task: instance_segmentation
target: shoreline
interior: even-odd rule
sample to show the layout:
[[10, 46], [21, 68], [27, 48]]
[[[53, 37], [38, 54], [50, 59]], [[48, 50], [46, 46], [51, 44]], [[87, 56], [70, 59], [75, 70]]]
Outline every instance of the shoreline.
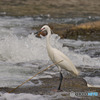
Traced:
[[90, 0], [86, 1], [80, 0], [68, 0], [66, 1], [67, 0], [60, 1], [62, 0], [58, 0], [58, 4], [56, 0], [53, 0], [53, 2], [49, 0], [41, 0], [43, 1], [39, 0], [38, 1], [26, 0], [15, 0], [17, 1], [13, 0], [0, 0], [0, 10], [1, 14], [0, 15], [17, 16], [38, 16], [36, 15], [51, 17], [57, 18], [66, 17], [78, 17], [95, 16], [100, 16], [100, 11], [99, 6], [100, 0]]
[[[58, 23], [60, 24], [56, 23], [49, 23], [48, 26], [52, 29], [54, 34], [58, 34], [59, 35], [61, 39], [68, 39], [66, 38], [71, 39], [79, 40], [88, 41], [96, 41], [94, 40], [99, 41], [100, 41], [100, 21], [96, 21], [92, 22], [88, 22], [77, 25], [71, 24]], [[33, 30], [36, 29], [34, 30], [39, 30], [43, 25], [39, 25], [39, 26], [32, 27], [32, 31]], [[37, 37], [42, 37], [39, 35], [37, 35]]]
[[[84, 97], [85, 96], [74, 97], [72, 98], [70, 95], [71, 92], [74, 91], [72, 92], [77, 92], [81, 93], [82, 92], [86, 93], [87, 91], [87, 93], [90, 92], [96, 92], [100, 93], [100, 88], [90, 88], [85, 85], [87, 85], [86, 81], [82, 78], [72, 78], [74, 77], [70, 78], [64, 78], [63, 82], [62, 83], [62, 88], [61, 86], [62, 91], [54, 91], [56, 90], [59, 83], [59, 79], [58, 77], [54, 77], [52, 78], [48, 78], [50, 79], [46, 78], [40, 79], [40, 80], [42, 83], [42, 85], [37, 86], [33, 86], [23, 87], [25, 86], [16, 89], [16, 90], [11, 93], [13, 93], [17, 94], [22, 93], [28, 93], [36, 95], [46, 95], [44, 96], [48, 95], [52, 97], [53, 99], [52, 95], [59, 93], [63, 96], [62, 97], [58, 99], [64, 98], [62, 99], [66, 100], [66, 98], [70, 98], [70, 100], [74, 100], [72, 99], [75, 98], [83, 97], [82, 98], [85, 99], [89, 100], [92, 99], [99, 100], [100, 95], [96, 96], [88, 96]], [[0, 87], [0, 91], [4, 93], [6, 93], [12, 90], [13, 89], [15, 88]], [[38, 84], [38, 80], [35, 79], [34, 81], [34, 79], [32, 80], [30, 81], [36, 84]], [[57, 99], [55, 98], [55, 100], [59, 100]]]

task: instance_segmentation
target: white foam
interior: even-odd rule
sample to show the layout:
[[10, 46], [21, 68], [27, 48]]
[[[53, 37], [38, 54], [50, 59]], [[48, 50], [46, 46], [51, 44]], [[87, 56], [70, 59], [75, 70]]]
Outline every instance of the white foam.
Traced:
[[100, 88], [100, 77], [96, 76], [94, 77], [86, 77], [84, 78], [87, 82], [89, 84], [96, 87], [97, 86], [99, 86]]
[[[44, 44], [40, 44], [42, 40], [41, 41], [38, 39], [33, 37], [35, 36], [32, 35], [27, 38], [17, 39], [19, 38], [13, 35], [11, 36], [7, 36], [3, 39], [5, 40], [0, 41], [0, 46], [1, 44], [0, 48], [1, 60], [4, 60], [10, 62], [21, 62], [25, 61], [36, 60], [36, 59], [38, 60], [42, 60], [42, 58], [47, 58], [46, 52], [45, 54], [42, 53], [47, 51], [46, 50]], [[37, 41], [39, 42], [36, 42]]]
[[[66, 48], [65, 46], [62, 50], [73, 62], [76, 66], [81, 66], [86, 67], [84, 66], [89, 66], [93, 68], [100, 68], [100, 57], [95, 58], [91, 58], [90, 56], [86, 54], [82, 54], [79, 52], [80, 53], [76, 53], [73, 51], [67, 50], [67, 51], [66, 53]], [[94, 45], [95, 48], [95, 44], [98, 48], [99, 46], [98, 50], [100, 48], [99, 45], [100, 47], [100, 42], [96, 42], [86, 41], [76, 40], [78, 41], [74, 40], [65, 39], [60, 41], [63, 43], [67, 43], [66, 44], [75, 48], [75, 50], [77, 50], [81, 51], [81, 49], [85, 49], [84, 48], [89, 46], [92, 47]]]
[[[14, 35], [11, 35], [4, 37], [4, 39], [0, 41], [0, 60], [8, 62], [24, 62], [34, 60], [48, 60], [49, 62], [49, 59], [46, 48], [46, 43], [45, 38], [40, 38], [42, 39], [37, 38], [33, 35], [29, 35], [28, 37], [19, 38]], [[73, 52], [75, 51], [71, 51], [67, 48], [69, 47], [62, 47], [63, 44], [57, 40], [59, 40], [60, 39], [56, 39], [57, 35], [52, 35], [51, 39], [51, 43], [53, 46], [54, 47], [65, 53], [65, 55], [67, 55], [73, 62], [76, 66], [81, 66], [81, 65], [93, 67], [95, 66], [95, 68], [100, 68], [100, 60], [99, 56], [98, 58], [92, 58], [88, 55], [84, 54], [85, 55], [78, 53]]]
[[40, 75], [42, 76], [39, 75], [34, 78], [35, 79], [47, 78], [52, 78], [52, 76], [50, 75]]
[[[0, 66], [1, 71], [0, 69], [0, 79], [1, 83], [0, 81], [0, 87], [15, 87], [21, 84], [25, 81], [32, 77], [33, 76], [34, 76], [38, 71], [39, 73], [38, 68], [34, 67], [36, 68], [29, 66], [31, 67], [27, 66], [29, 67], [25, 66], [27, 67], [18, 66], [12, 65], [7, 66], [9, 65], [4, 65]], [[37, 86], [42, 84], [38, 79], [38, 83], [36, 84], [34, 84], [34, 82], [29, 81], [22, 86], [36, 86], [37, 84]]]
[[24, 93], [16, 94], [13, 93], [13, 94], [6, 93], [2, 94], [1, 92], [1, 95], [0, 100], [48, 100], [48, 99], [40, 95], [28, 94]]
[[[41, 38], [41, 39], [35, 37], [33, 34], [26, 37], [23, 37], [23, 35], [29, 34], [31, 30], [30, 28], [36, 25], [40, 25], [46, 23], [48, 23], [47, 22], [36, 20], [32, 20], [34, 19], [30, 17], [24, 18], [18, 18], [4, 17], [0, 17], [0, 63], [1, 61], [10, 62], [15, 62], [13, 63], [20, 62], [24, 62], [34, 60], [42, 60], [49, 61], [49, 59], [46, 48], [45, 38]], [[100, 68], [100, 57], [96, 58], [91, 58], [89, 55], [85, 54], [76, 53], [75, 51], [71, 51], [67, 48], [69, 47], [63, 47], [63, 44], [64, 42], [73, 47], [77, 49], [74, 50], [84, 49], [83, 48], [79, 48], [81, 47], [79, 46], [84, 47], [83, 45], [87, 45], [85, 46], [91, 45], [95, 46], [96, 43], [99, 50], [100, 46], [100, 42], [92, 42], [90, 41], [85, 43], [84, 41], [80, 41], [64, 39], [63, 40], [62, 39], [63, 43], [59, 41], [59, 37], [56, 35], [52, 35], [51, 39], [51, 43], [53, 46], [54, 47], [58, 49], [68, 56], [76, 66], [88, 66], [98, 68], [96, 67]]]

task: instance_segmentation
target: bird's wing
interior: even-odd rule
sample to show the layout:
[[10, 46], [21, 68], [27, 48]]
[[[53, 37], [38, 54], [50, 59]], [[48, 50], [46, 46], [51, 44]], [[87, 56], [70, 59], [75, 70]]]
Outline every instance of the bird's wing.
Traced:
[[54, 48], [53, 49], [53, 54], [54, 52], [53, 56], [53, 60], [54, 62], [58, 62], [62, 60], [64, 60], [62, 62], [57, 65], [60, 66], [60, 67], [65, 69], [69, 71], [74, 73], [74, 74], [78, 75], [78, 72], [76, 68], [73, 64], [71, 60], [65, 55], [60, 51]]
[[63, 53], [60, 51], [54, 48], [53, 47], [54, 55], [54, 59], [60, 58], [58, 59], [63, 60], [65, 60], [69, 62], [69, 63], [73, 65], [72, 61]]

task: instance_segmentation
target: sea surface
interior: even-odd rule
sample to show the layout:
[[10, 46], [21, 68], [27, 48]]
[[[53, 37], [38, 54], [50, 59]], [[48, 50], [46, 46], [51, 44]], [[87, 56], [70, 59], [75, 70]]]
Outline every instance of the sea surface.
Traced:
[[[19, 85], [24, 81], [28, 79], [38, 72], [39, 72], [41, 68], [44, 68], [52, 64], [48, 56], [46, 48], [46, 37], [39, 38], [35, 37], [34, 32], [38, 31], [36, 30], [32, 30], [32, 27], [45, 24], [52, 23], [50, 22], [57, 23], [67, 23], [78, 24], [90, 21], [99, 20], [100, 20], [100, 17], [92, 17], [90, 16], [86, 18], [66, 18], [58, 19], [39, 17], [14, 17], [6, 16], [2, 17], [1, 15], [0, 20], [0, 87], [9, 87], [13, 88]], [[99, 86], [100, 84], [100, 41], [84, 41], [80, 40], [62, 39], [57, 35], [53, 34], [51, 37], [51, 42], [52, 46], [60, 50], [61, 51], [70, 58], [76, 67], [82, 69], [81, 75], [87, 82], [88, 83], [92, 85]], [[1, 90], [0, 95], [0, 100], [48, 100], [48, 98], [52, 100], [53, 96], [45, 95], [38, 95], [25, 93], [21, 93], [17, 94], [11, 93], [10, 94], [6, 92], [4, 94]], [[58, 74], [58, 70], [56, 66], [54, 66], [54, 67], [35, 77], [34, 79], [47, 78], [52, 78], [52, 75], [54, 75]], [[21, 87], [28, 86], [33, 86], [42, 85], [42, 82], [40, 81], [36, 84], [35, 84], [30, 81], [26, 83]], [[54, 95], [58, 95], [58, 92], [57, 94]]]

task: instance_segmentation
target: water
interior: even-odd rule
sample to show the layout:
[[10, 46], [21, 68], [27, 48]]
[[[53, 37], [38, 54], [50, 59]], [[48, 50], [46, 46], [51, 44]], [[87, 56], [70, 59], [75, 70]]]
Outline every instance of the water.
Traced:
[[27, 94], [23, 93], [17, 94], [11, 94], [5, 93], [5, 95], [4, 93], [2, 97], [0, 97], [0, 100], [49, 100], [47, 98], [40, 95]]
[[[33, 34], [28, 34], [32, 32], [36, 32], [36, 30], [32, 30], [31, 27], [38, 25], [40, 25], [47, 24], [51, 22], [62, 23], [72, 23], [76, 24], [90, 20], [89, 18], [83, 18], [65, 19], [60, 19], [46, 18], [46, 19], [39, 17], [35, 18], [29, 17], [20, 18], [6, 17], [0, 17], [0, 87], [15, 87], [22, 83], [24, 81], [31, 77], [41, 69], [39, 68], [43, 68], [51, 64], [53, 64], [52, 63], [49, 58], [46, 49], [46, 43], [45, 37], [40, 38], [36, 38]], [[52, 35], [51, 40], [51, 42], [52, 46], [58, 49], [66, 54], [72, 61], [75, 65], [77, 67], [84, 69], [81, 73], [81, 74], [87, 82], [93, 85], [100, 85], [100, 75], [100, 70], [99, 72], [100, 66], [100, 42], [98, 41], [90, 41], [72, 40], [66, 39], [60, 40], [58, 35]], [[24, 99], [33, 100], [30, 98], [34, 98], [36, 100], [46, 100], [50, 96], [45, 96], [30, 94], [24, 94], [26, 93], [20, 94], [16, 94], [18, 95], [5, 93], [3, 95], [1, 92], [1, 95], [0, 100], [4, 100], [5, 98], [8, 100], [26, 100]], [[52, 74], [54, 77], [58, 72], [57, 68], [55, 66], [54, 68], [49, 70], [50, 71], [46, 71], [40, 75], [37, 76], [33, 79], [38, 79], [38, 80], [38, 84], [33, 83], [30, 81], [23, 85], [23, 87], [30, 86], [37, 86], [42, 84], [42, 83], [39, 79], [42, 78], [52, 78]], [[99, 19], [99, 17], [91, 17], [91, 20], [97, 19]]]

